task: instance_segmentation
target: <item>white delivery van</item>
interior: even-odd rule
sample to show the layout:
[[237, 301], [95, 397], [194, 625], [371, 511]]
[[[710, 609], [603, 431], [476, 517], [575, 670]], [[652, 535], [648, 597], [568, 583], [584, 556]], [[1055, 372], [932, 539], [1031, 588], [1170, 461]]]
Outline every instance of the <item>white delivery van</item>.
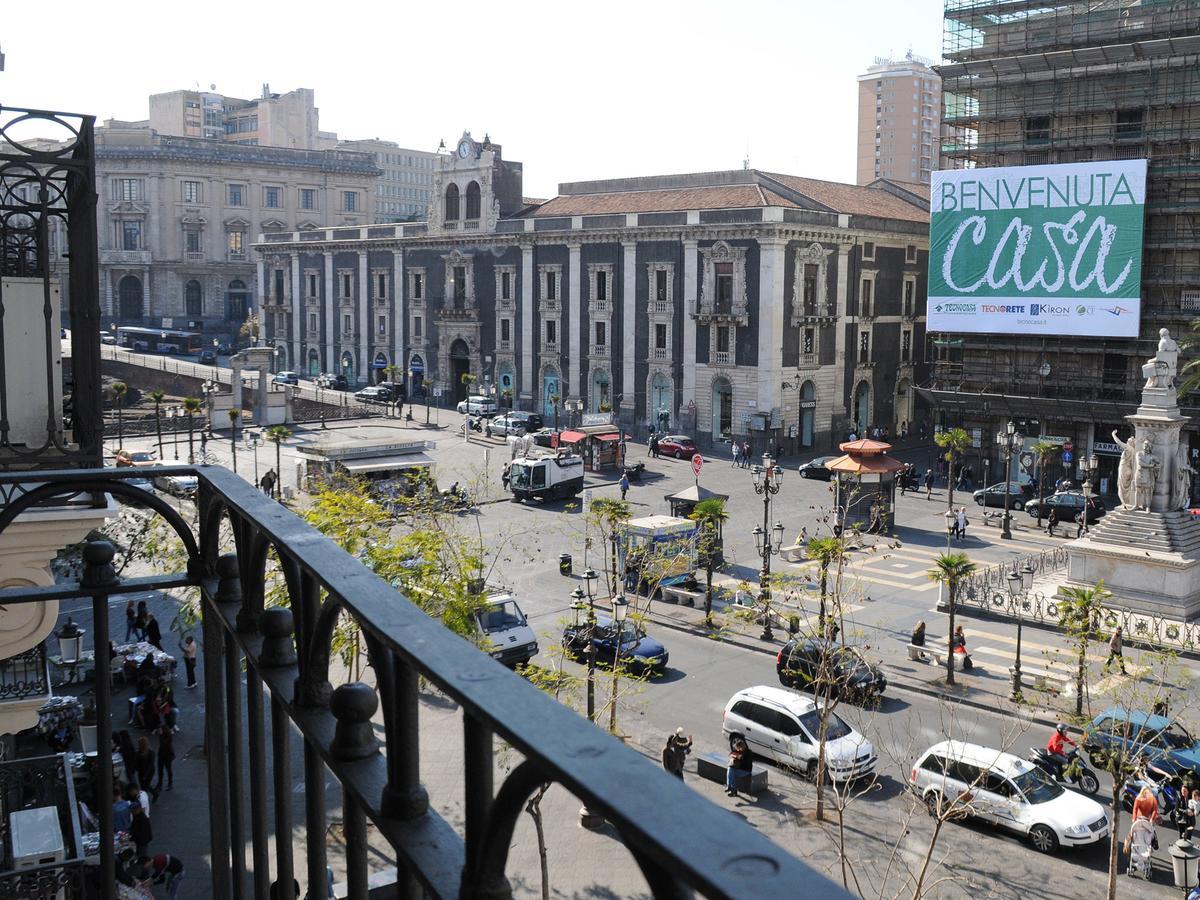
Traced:
[[509, 592], [489, 594], [484, 606], [476, 612], [477, 625], [482, 635], [487, 641], [486, 650], [505, 666], [513, 667], [526, 664], [539, 650], [536, 637], [519, 605]]

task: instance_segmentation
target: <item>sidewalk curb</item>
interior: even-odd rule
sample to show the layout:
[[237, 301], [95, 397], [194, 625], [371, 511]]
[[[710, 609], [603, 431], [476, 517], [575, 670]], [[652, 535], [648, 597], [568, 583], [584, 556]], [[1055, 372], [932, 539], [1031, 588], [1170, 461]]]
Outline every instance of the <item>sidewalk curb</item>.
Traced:
[[[1012, 717], [1010, 712], [979, 700], [947, 696], [938, 691], [906, 678], [889, 673], [888, 684], [902, 690], [942, 699], [947, 702]], [[704, 629], [684, 624], [658, 613], [650, 613], [649, 618], [654, 622], [670, 629], [703, 637], [710, 637]], [[720, 642], [765, 655], [776, 655], [779, 647], [750, 643], [725, 637], [717, 637]], [[1052, 729], [1058, 724], [1059, 718], [1048, 718], [1041, 714], [1050, 711], [1038, 706], [1038, 713], [1031, 716], [1029, 721]]]

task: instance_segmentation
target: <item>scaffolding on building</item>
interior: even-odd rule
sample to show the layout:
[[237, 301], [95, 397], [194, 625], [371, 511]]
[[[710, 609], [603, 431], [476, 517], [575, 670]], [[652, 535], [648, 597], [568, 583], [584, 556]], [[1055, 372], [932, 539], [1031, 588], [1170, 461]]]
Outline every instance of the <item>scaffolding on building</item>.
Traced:
[[[1165, 326], [1176, 334], [1189, 330], [1200, 311], [1200, 0], [944, 0], [943, 91], [942, 157], [948, 167], [987, 167], [1117, 159], [1148, 159], [1148, 173], [1142, 276], [1141, 339], [960, 335], [931, 335], [932, 392], [1047, 397], [1049, 392], [1096, 405], [1094, 421], [1106, 421], [1115, 402], [1122, 408], [1136, 399], [1139, 362], [1151, 354], [1158, 329]], [[1049, 385], [1037, 373], [1045, 362], [1055, 372]]]

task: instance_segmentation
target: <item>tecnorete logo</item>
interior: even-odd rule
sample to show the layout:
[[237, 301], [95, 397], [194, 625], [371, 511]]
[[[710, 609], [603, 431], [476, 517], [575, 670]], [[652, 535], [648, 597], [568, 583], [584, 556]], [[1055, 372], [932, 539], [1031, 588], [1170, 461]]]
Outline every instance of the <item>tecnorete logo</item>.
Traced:
[[980, 304], [980, 311], [984, 313], [1020, 314], [1024, 314], [1026, 310], [1025, 304], [1018, 305], [1012, 304]]

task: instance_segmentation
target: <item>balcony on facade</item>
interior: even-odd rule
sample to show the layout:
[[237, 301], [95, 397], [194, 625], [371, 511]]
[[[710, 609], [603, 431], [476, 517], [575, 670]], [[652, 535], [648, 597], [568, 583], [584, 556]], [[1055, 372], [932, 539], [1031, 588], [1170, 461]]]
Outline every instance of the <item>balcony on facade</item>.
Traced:
[[734, 353], [731, 351], [721, 351], [717, 350], [712, 352], [712, 364], [719, 366], [730, 366], [734, 365]]
[[592, 344], [590, 347], [590, 351], [589, 356], [597, 358], [608, 358], [610, 355], [610, 349], [608, 344]]
[[673, 315], [674, 307], [671, 301], [655, 300], [650, 302], [649, 307], [649, 312], [651, 316], [660, 317], [669, 317]]

